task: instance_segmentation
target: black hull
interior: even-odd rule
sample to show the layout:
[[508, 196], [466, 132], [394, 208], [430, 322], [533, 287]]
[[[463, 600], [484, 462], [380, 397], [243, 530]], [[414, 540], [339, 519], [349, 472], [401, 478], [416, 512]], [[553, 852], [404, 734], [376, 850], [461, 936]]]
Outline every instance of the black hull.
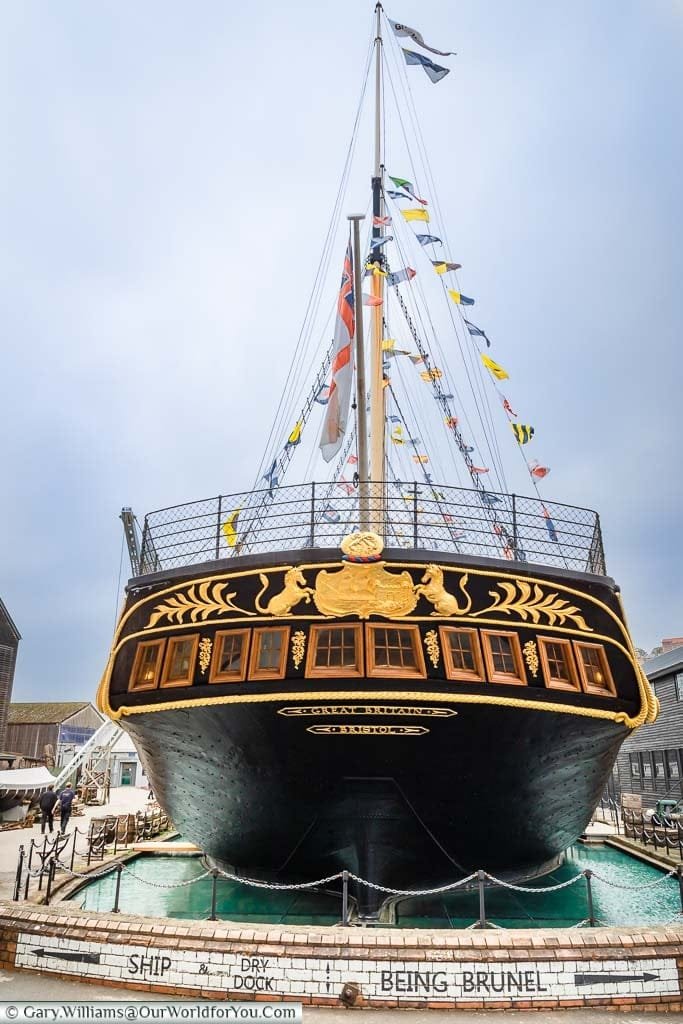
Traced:
[[[604, 787], [620, 745], [629, 731], [616, 723], [552, 713], [487, 706], [459, 706], [454, 717], [431, 722], [428, 736], [382, 737], [316, 736], [307, 732], [301, 719], [282, 719], [271, 706], [222, 706], [143, 713], [123, 723], [139, 748], [154, 790], [183, 835], [193, 838], [211, 858], [249, 875], [287, 880], [312, 880], [347, 869], [375, 883], [400, 889], [423, 889], [451, 882], [479, 868], [519, 879], [537, 875], [553, 867], [559, 855], [583, 832]], [[363, 887], [358, 892], [361, 913], [372, 913], [385, 896]]]

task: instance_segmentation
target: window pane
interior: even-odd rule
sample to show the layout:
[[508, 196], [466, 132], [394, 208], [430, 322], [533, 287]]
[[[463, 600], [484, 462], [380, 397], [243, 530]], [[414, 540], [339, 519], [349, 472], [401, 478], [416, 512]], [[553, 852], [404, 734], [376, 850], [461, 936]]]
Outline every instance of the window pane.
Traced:
[[675, 677], [675, 682], [676, 696], [679, 701], [683, 701], [683, 673], [678, 673]]
[[568, 658], [568, 649], [566, 645], [554, 643], [545, 642], [545, 647], [550, 676], [553, 679], [571, 683], [572, 681]]
[[169, 682], [187, 679], [190, 673], [190, 663], [194, 645], [194, 640], [175, 640], [171, 642], [171, 653], [168, 673], [166, 678]]
[[280, 630], [261, 634], [259, 638], [259, 647], [258, 668], [265, 670], [279, 670], [282, 650], [282, 644], [283, 638], [282, 633]]
[[417, 669], [417, 663], [413, 645], [413, 633], [407, 630], [378, 628], [373, 630], [375, 662], [376, 667]]
[[153, 645], [142, 647], [140, 651], [134, 677], [132, 681], [132, 688], [139, 687], [148, 687], [154, 684], [158, 660], [161, 648], [161, 644], [153, 644]]
[[327, 668], [356, 667], [356, 645], [355, 641], [356, 631], [352, 629], [338, 628], [334, 629], [323, 629], [318, 631], [316, 640], [315, 667]]
[[639, 778], [641, 774], [640, 766], [640, 762], [639, 755], [635, 754], [630, 754], [630, 761], [631, 775], [634, 777]]
[[471, 634], [463, 632], [446, 633], [448, 640], [454, 669], [476, 672], [476, 665]]
[[222, 638], [222, 643], [219, 664], [218, 674], [239, 673], [241, 668], [241, 660], [244, 641], [244, 635], [227, 635]]
[[607, 688], [607, 686], [604, 674], [601, 653], [598, 649], [589, 647], [580, 647], [579, 649], [584, 669], [587, 682], [591, 685], [602, 688]]
[[493, 635], [489, 637], [493, 662], [494, 670], [499, 673], [517, 675], [516, 670], [515, 661], [512, 649], [512, 642], [510, 637], [504, 636]]
[[643, 778], [648, 779], [652, 779], [652, 768], [651, 763], [647, 754], [641, 755], [642, 767], [642, 772]]
[[680, 776], [679, 765], [676, 751], [667, 751], [667, 766], [670, 780], [678, 780]]
[[655, 774], [655, 778], [664, 780], [665, 776], [663, 756], [661, 753], [655, 753], [653, 756], [654, 768]]

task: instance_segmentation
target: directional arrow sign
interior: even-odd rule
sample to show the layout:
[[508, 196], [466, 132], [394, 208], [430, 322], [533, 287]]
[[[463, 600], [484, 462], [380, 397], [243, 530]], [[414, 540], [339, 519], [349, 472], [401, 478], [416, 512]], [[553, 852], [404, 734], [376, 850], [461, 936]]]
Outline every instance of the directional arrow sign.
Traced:
[[587, 974], [575, 974], [575, 982], [576, 986], [598, 984], [614, 984], [638, 981], [648, 982], [649, 981], [659, 980], [659, 975], [653, 973], [631, 974], [589, 973]]
[[100, 954], [63, 952], [56, 950], [50, 950], [42, 948], [39, 948], [30, 950], [36, 957], [46, 957], [73, 962], [100, 964]]

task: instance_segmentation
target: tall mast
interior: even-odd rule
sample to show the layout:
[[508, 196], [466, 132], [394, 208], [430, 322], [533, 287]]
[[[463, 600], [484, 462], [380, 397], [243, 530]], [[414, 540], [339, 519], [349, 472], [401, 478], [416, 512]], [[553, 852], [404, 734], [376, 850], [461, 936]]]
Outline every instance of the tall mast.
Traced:
[[[385, 530], [384, 516], [385, 478], [385, 399], [383, 383], [383, 356], [382, 352], [383, 320], [383, 305], [372, 306], [371, 364], [370, 387], [370, 434], [371, 440], [370, 463], [370, 476], [374, 483], [372, 524], [375, 531], [383, 538]], [[381, 19], [382, 7], [380, 1], [376, 5], [375, 72], [375, 161], [372, 182], [373, 206], [373, 216], [378, 218], [384, 216], [381, 121], [382, 51]], [[372, 295], [384, 299], [384, 276], [379, 273], [372, 273]], [[380, 270], [385, 262], [381, 247], [376, 250], [377, 255], [373, 260], [375, 270]], [[373, 241], [385, 235], [383, 225], [374, 224], [372, 234]]]
[[368, 487], [367, 482], [369, 477], [368, 454], [368, 442], [366, 407], [367, 397], [363, 327], [362, 282], [360, 231], [360, 221], [365, 219], [364, 213], [347, 217], [352, 224], [353, 238], [353, 259], [356, 345], [356, 387], [358, 462], [358, 471], [360, 483], [359, 522], [361, 531], [367, 531], [370, 525], [368, 510]]

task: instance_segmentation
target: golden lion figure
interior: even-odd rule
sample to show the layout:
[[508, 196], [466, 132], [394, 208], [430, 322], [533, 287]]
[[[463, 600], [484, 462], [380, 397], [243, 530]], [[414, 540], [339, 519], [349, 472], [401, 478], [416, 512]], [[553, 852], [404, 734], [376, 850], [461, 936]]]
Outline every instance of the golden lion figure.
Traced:
[[299, 568], [294, 567], [287, 570], [284, 578], [285, 584], [283, 590], [271, 598], [265, 607], [260, 603], [260, 599], [268, 587], [270, 579], [264, 574], [258, 574], [263, 585], [255, 600], [255, 606], [260, 613], [270, 615], [274, 617], [282, 617], [291, 614], [292, 608], [303, 600], [308, 604], [315, 591], [306, 585], [305, 577]]
[[435, 609], [431, 614], [440, 616], [463, 615], [467, 613], [472, 606], [472, 600], [466, 589], [469, 574], [465, 573], [460, 579], [459, 586], [465, 599], [465, 605], [461, 608], [456, 597], [446, 591], [443, 582], [443, 570], [435, 564], [428, 565], [420, 583], [415, 586], [415, 596], [424, 596], [429, 602], [433, 604]]

